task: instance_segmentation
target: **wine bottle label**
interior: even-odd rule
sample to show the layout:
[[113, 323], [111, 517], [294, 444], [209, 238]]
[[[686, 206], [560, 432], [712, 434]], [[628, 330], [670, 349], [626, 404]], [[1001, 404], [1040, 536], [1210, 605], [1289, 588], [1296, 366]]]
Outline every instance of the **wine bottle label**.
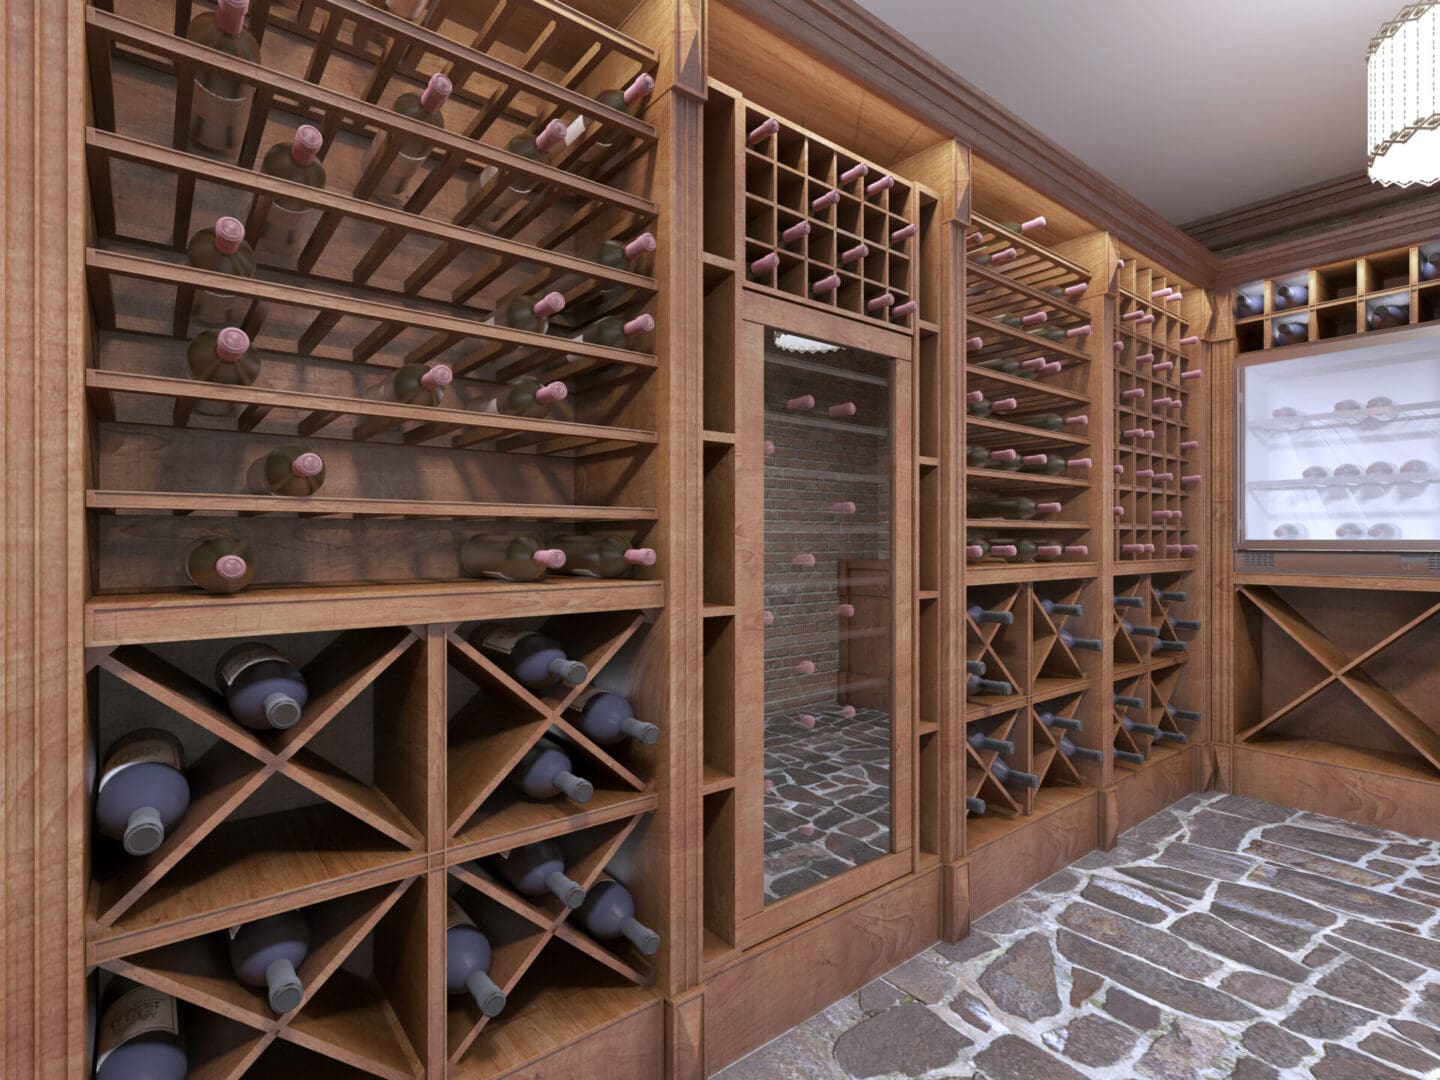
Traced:
[[577, 712], [582, 711], [589, 701], [598, 695], [609, 692], [598, 686], [591, 685], [584, 690], [573, 700], [568, 708]]
[[446, 928], [447, 932], [458, 926], [476, 926], [475, 922], [464, 910], [453, 897], [447, 897], [447, 913]]
[[179, 1036], [178, 1012], [175, 1000], [172, 996], [146, 986], [138, 986], [116, 999], [106, 1011], [101, 1022], [95, 1066], [97, 1071], [113, 1051], [125, 1043], [145, 1034], [162, 1033]]
[[278, 203], [272, 202], [256, 245], [258, 250], [288, 259], [297, 256], [301, 249], [301, 242], [320, 212], [312, 208], [286, 208]]
[[182, 765], [180, 748], [173, 738], [158, 733], [152, 736], [139, 738], [117, 745], [105, 759], [97, 790], [103, 790], [107, 783], [127, 767], [146, 762], [160, 762], [180, 772]]
[[487, 631], [482, 641], [483, 647], [505, 655], [511, 655], [516, 645], [532, 631], [516, 628], [498, 627]]
[[241, 673], [248, 668], [267, 661], [276, 661], [285, 662], [285, 658], [273, 648], [267, 645], [256, 643], [238, 648], [227, 655], [218, 670], [218, 676], [223, 688], [227, 689], [234, 684]]
[[254, 91], [253, 87], [246, 87], [240, 97], [230, 98], [211, 93], [198, 78], [194, 84], [194, 94], [192, 104], [192, 138], [198, 143], [210, 149], [223, 152], [233, 152], [239, 149], [246, 126]]

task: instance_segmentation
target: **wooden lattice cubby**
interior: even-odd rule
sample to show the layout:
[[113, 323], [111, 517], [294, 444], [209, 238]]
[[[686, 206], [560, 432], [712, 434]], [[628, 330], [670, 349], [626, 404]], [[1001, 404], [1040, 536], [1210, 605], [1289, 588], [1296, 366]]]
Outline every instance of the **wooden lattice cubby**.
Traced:
[[1203, 620], [1194, 617], [1203, 608], [1195, 575], [1184, 573], [1115, 576], [1113, 615], [1109, 632], [1113, 677], [1114, 748], [1128, 755], [1139, 755], [1143, 762], [1117, 757], [1117, 767], [1127, 771], [1145, 768], [1202, 736], [1204, 716], [1195, 700], [1204, 690], [1190, 668], [1190, 649], [1204, 629]]

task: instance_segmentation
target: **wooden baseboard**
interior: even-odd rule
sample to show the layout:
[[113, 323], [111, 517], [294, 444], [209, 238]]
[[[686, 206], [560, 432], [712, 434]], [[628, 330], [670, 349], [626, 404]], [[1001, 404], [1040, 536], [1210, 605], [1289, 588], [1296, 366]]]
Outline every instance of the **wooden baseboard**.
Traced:
[[969, 884], [970, 916], [974, 918], [996, 907], [1073, 862], [1097, 846], [1098, 834], [1099, 792], [1093, 792], [1044, 816], [1040, 816], [994, 841], [971, 851], [969, 857]]

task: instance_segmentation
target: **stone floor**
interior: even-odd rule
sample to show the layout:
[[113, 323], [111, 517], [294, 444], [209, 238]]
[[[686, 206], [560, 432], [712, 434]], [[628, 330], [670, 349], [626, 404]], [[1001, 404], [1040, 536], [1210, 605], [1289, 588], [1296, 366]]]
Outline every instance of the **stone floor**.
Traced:
[[969, 938], [929, 949], [721, 1072], [722, 1080], [899, 1077], [1071, 1080], [1078, 1077], [1173, 1080], [1302, 1078], [1345, 1080], [1440, 1077], [1440, 844], [1243, 798], [1211, 794], [1188, 797], [1124, 834], [1114, 850], [1091, 854], [976, 922]]
[[765, 891], [767, 899], [780, 899], [888, 853], [890, 842], [890, 781], [891, 727], [888, 713], [861, 707], [847, 718], [838, 704], [830, 708], [813, 710], [813, 727], [800, 722], [800, 713], [778, 714], [767, 719], [765, 742]]

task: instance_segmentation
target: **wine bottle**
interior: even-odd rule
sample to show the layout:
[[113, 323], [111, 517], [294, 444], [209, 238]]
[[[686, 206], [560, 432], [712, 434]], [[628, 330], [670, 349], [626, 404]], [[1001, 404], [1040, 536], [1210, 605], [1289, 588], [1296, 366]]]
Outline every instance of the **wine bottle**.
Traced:
[[564, 382], [556, 381], [544, 384], [528, 376], [521, 376], [506, 385], [492, 397], [475, 401], [467, 406], [470, 410], [533, 418], [544, 418], [553, 404], [565, 400], [568, 395], [568, 388]]
[[566, 553], [558, 548], [545, 548], [535, 536], [525, 535], [511, 538], [478, 534], [467, 539], [461, 548], [460, 559], [462, 570], [469, 576], [495, 579], [513, 582], [541, 580], [549, 570], [558, 570], [566, 565]]
[[972, 416], [979, 417], [984, 417], [1007, 412], [1014, 409], [1017, 404], [1016, 399], [1012, 398], [998, 399], [994, 401], [985, 400], [981, 391], [973, 391], [972, 398], [967, 405], [967, 413]]
[[1024, 235], [1047, 226], [1047, 220], [1042, 214], [1023, 222], [1001, 222], [1001, 228], [1018, 235]]
[[325, 464], [320, 455], [297, 445], [287, 445], [275, 448], [252, 462], [247, 479], [248, 486], [254, 493], [290, 497], [304, 497], [312, 494], [322, 486], [326, 473]]
[[1058, 631], [1058, 637], [1067, 648], [1099, 652], [1104, 650], [1103, 644], [1099, 639], [1083, 638], [1078, 637], [1066, 629], [1062, 628]]
[[1063, 508], [1059, 502], [1037, 503], [1025, 496], [989, 497], [967, 492], [967, 515], [978, 517], [989, 517], [1016, 520], [1030, 519], [1039, 513], [1057, 513]]
[[1075, 718], [1059, 716], [1047, 710], [1041, 709], [1036, 712], [1040, 720], [1048, 727], [1077, 732], [1081, 731], [1083, 726], [1081, 721]]
[[1018, 250], [1013, 247], [1008, 247], [998, 251], [982, 253], [971, 256], [971, 262], [979, 266], [994, 265], [1008, 261], [1018, 256]]
[[518, 892], [528, 897], [537, 897], [549, 892], [571, 910], [578, 908], [585, 901], [585, 891], [577, 882], [566, 876], [563, 852], [555, 841], [545, 840], [512, 850], [491, 860], [493, 866], [507, 883]]
[[1358, 523], [1348, 522], [1337, 526], [1335, 533], [1336, 538], [1341, 539], [1359, 539], [1366, 536], [1366, 528]]
[[584, 734], [600, 745], [613, 745], [630, 738], [643, 745], [654, 745], [658, 740], [661, 731], [657, 725], [639, 720], [634, 715], [634, 708], [627, 699], [619, 694], [592, 686], [583, 691], [567, 707], [566, 711]]
[[972, 733], [967, 737], [967, 741], [971, 748], [978, 752], [982, 750], [990, 750], [1012, 756], [1015, 752], [1015, 744], [1008, 740], [997, 739], [986, 735], [982, 732], [977, 731]]
[[1370, 525], [1367, 531], [1368, 538], [1379, 540], [1393, 540], [1402, 538], [1403, 534], [1399, 526], [1389, 522], [1378, 522]]
[[1117, 607], [1136, 608], [1142, 608], [1146, 605], [1143, 598], [1138, 596], [1118, 595], [1113, 596], [1113, 605]]
[[983, 661], [977, 660], [966, 660], [965, 665], [967, 673], [983, 676], [987, 671], [987, 666]]
[[1174, 629], [1179, 630], [1196, 631], [1200, 630], [1202, 625], [1200, 620], [1192, 619], [1183, 619], [1172, 616], [1166, 616], [1166, 621], [1168, 625]]
[[1032, 773], [1025, 772], [1012, 768], [1003, 757], [997, 757], [990, 767], [990, 771], [1001, 784], [1013, 783], [1034, 789], [1039, 787], [1041, 782], [1040, 777]]
[[1425, 281], [1435, 280], [1440, 274], [1440, 249], [1435, 249], [1428, 253], [1420, 252], [1419, 274], [1420, 280]]
[[1297, 307], [1305, 306], [1308, 301], [1308, 287], [1304, 285], [1289, 285], [1276, 288], [1274, 295], [1273, 307], [1277, 311]]
[[[403, 203], [407, 189], [429, 155], [429, 145], [422, 139], [403, 138], [389, 164], [375, 182], [370, 197], [380, 202], [395, 205]], [[454, 89], [447, 75], [436, 73], [430, 76], [426, 88], [420, 93], [409, 92], [399, 95], [392, 106], [393, 112], [443, 131], [445, 127], [440, 111]], [[370, 174], [373, 164], [382, 157], [389, 139], [388, 132], [378, 131], [361, 161], [360, 180]]]
[[304, 911], [296, 909], [246, 923], [229, 931], [229, 955], [233, 971], [241, 982], [254, 988], [266, 990], [270, 1007], [278, 1016], [299, 1007], [305, 990], [296, 970], [304, 961], [309, 952], [310, 934]]
[[[202, 67], [196, 72], [191, 107], [190, 141], [204, 148], [228, 155], [238, 153], [244, 139], [255, 89], [254, 85], [213, 69]], [[258, 64], [260, 60], [260, 48], [255, 38], [244, 26], [250, 0], [219, 0], [215, 13], [205, 12], [192, 19], [186, 32], [187, 40], [240, 60]]]
[[1122, 728], [1128, 732], [1141, 734], [1153, 738], [1158, 738], [1161, 730], [1155, 725], [1146, 722], [1136, 721], [1124, 715], [1120, 721]]
[[1131, 764], [1140, 765], [1145, 763], [1146, 759], [1143, 754], [1126, 751], [1117, 748], [1113, 750], [1113, 755], [1116, 760]]
[[[1057, 476], [1068, 470], [1089, 470], [1094, 463], [1090, 457], [1066, 457], [1056, 454], [1028, 455], [1021, 460], [1020, 472]], [[1040, 461], [1031, 460], [1038, 457]]]
[[586, 897], [576, 916], [582, 926], [594, 937], [601, 940], [612, 940], [624, 936], [645, 956], [652, 956], [659, 950], [660, 938], [658, 934], [638, 921], [633, 896], [625, 886], [613, 878], [605, 877], [598, 881]]
[[1238, 320], [1263, 313], [1263, 297], [1237, 292], [1235, 301], [1234, 315]]
[[1407, 325], [1409, 321], [1409, 307], [1396, 305], [1377, 305], [1371, 312], [1367, 320], [1370, 329], [1375, 330]]
[[981, 693], [1007, 696], [1015, 694], [1013, 686], [1009, 682], [994, 680], [988, 680], [970, 673], [967, 677], [967, 697]]
[[[528, 201], [538, 199], [544, 191], [544, 182], [535, 177], [517, 173], [502, 174], [497, 166], [486, 166], [469, 188], [468, 199], [471, 204], [488, 200], [474, 226], [492, 232], [517, 208]], [[557, 119], [551, 121], [537, 134], [520, 133], [508, 141], [507, 148], [511, 153], [531, 161], [542, 162], [565, 144], [566, 126]]]
[[[253, 249], [245, 240], [244, 224], [234, 217], [220, 217], [211, 228], [198, 230], [191, 238], [187, 248], [188, 261], [195, 268], [242, 277], [254, 277], [255, 259]], [[236, 294], [200, 288], [195, 294], [193, 315], [202, 325], [225, 326], [243, 321], [249, 302]]]
[[[187, 369], [190, 377], [197, 380], [235, 386], [250, 386], [257, 380], [260, 369], [260, 360], [248, 335], [238, 327], [227, 327], [220, 330], [204, 330], [193, 339], [187, 349]], [[194, 407], [197, 412], [209, 415], [232, 415], [238, 411], [238, 406], [232, 403], [197, 400]]]
[[1188, 644], [1182, 641], [1174, 640], [1158, 639], [1153, 642], [1152, 647], [1155, 652], [1188, 652]]
[[1014, 613], [1004, 610], [987, 610], [982, 605], [974, 604], [967, 607], [967, 612], [970, 618], [978, 623], [995, 623], [1006, 626], [1014, 625]]
[[308, 698], [308, 688], [304, 675], [280, 653], [271, 646], [258, 642], [246, 642], [230, 648], [217, 662], [215, 683], [225, 697], [232, 715], [243, 725], [256, 730], [287, 729], [299, 721]]
[[1281, 539], [1301, 539], [1308, 538], [1309, 534], [1308, 528], [1304, 524], [1296, 523], [1280, 523], [1273, 531], [1273, 537]]
[[[603, 242], [589, 257], [601, 265], [615, 270], [634, 271], [638, 263], [656, 250], [657, 245], [653, 232], [644, 232], [628, 241], [611, 238]], [[581, 307], [586, 311], [605, 310], [620, 302], [630, 289], [627, 285], [602, 286], [598, 292], [587, 293], [581, 300]], [[563, 294], [588, 278], [582, 273], [571, 272], [559, 275], [551, 281], [550, 288]]]
[[[632, 138], [628, 133], [604, 126], [601, 132], [573, 161], [574, 170], [584, 175], [594, 175], [603, 171], [606, 163], [613, 160], [630, 145]], [[596, 97], [599, 104], [620, 113], [635, 115], [648, 95], [654, 90], [655, 79], [647, 73], [641, 73], [623, 88], [612, 88], [600, 92]], [[578, 134], [584, 130], [584, 118], [580, 117], [570, 128]], [[567, 145], [575, 141], [567, 132]]]
[[117, 976], [106, 989], [107, 1002], [99, 1022], [95, 1049], [94, 1080], [185, 1080], [189, 1064], [181, 1029], [178, 1005], [172, 995]]
[[491, 959], [491, 947], [489, 941], [469, 916], [452, 897], [447, 899], [446, 939], [446, 968], [447, 992], [452, 995], [464, 992], [470, 993], [484, 1016], [493, 1018], [502, 1012], [506, 1003], [505, 993], [488, 975]]
[[657, 556], [653, 548], [631, 547], [622, 536], [610, 535], [586, 536], [567, 534], [556, 538], [555, 545], [565, 553], [564, 571], [570, 575], [603, 578], [623, 578], [631, 575], [637, 566], [654, 566]]
[[445, 364], [405, 363], [373, 386], [365, 396], [369, 399], [434, 407], [442, 404], [447, 388], [452, 385], [454, 378], [453, 368]]
[[1128, 634], [1133, 637], [1147, 637], [1158, 638], [1160, 633], [1158, 628], [1151, 626], [1133, 624], [1126, 620], [1122, 620], [1122, 629]]
[[1041, 561], [1056, 561], [1067, 555], [1074, 555], [1080, 557], [1088, 557], [1088, 545], [1062, 544], [1058, 539], [1044, 538], [1036, 541], [1036, 560]]
[[1057, 432], [1068, 426], [1088, 426], [1088, 415], [1081, 414], [1069, 417], [1063, 417], [1054, 413], [1041, 413], [1007, 418], [1009, 422], [1038, 429]]
[[1140, 698], [1128, 695], [1113, 694], [1114, 703], [1119, 706], [1138, 708], [1145, 708], [1145, 702]]
[[1308, 341], [1308, 324], [1300, 322], [1288, 321], [1290, 322], [1275, 322], [1273, 330], [1273, 343], [1277, 346], [1283, 346]]
[[[318, 189], [325, 188], [326, 172], [316, 157], [323, 145], [323, 137], [318, 129], [308, 124], [301, 124], [297, 129], [291, 141], [275, 143], [267, 152], [262, 160], [261, 169], [265, 174]], [[255, 245], [257, 252], [277, 259], [288, 260], [300, 255], [306, 235], [320, 212], [292, 200], [277, 198], [270, 199], [264, 222]]]
[[1202, 714], [1198, 711], [1178, 708], [1168, 703], [1165, 707], [1168, 714], [1172, 717], [1178, 719], [1197, 722], [1202, 719]]
[[987, 808], [987, 804], [980, 798], [973, 796], [966, 796], [965, 801], [967, 812], [976, 815], [985, 815]]
[[584, 805], [593, 795], [593, 784], [572, 772], [574, 766], [568, 754], [556, 742], [543, 737], [526, 753], [514, 770], [505, 778], [509, 784], [530, 799], [544, 800], [563, 795], [576, 805]]
[[186, 565], [187, 575], [192, 583], [211, 594], [224, 595], [237, 593], [247, 587], [253, 579], [256, 564], [254, 554], [249, 545], [236, 538], [223, 536], [210, 536], [198, 541], [188, 555]]
[[1052, 616], [1057, 614], [1064, 615], [1083, 616], [1083, 606], [1077, 603], [1073, 604], [1054, 601], [1048, 598], [1041, 598], [1039, 602], [1042, 610], [1048, 615]]
[[1188, 601], [1188, 592], [1183, 590], [1157, 590], [1156, 595], [1161, 602], [1168, 603], [1183, 603]]
[[95, 813], [98, 832], [120, 842], [128, 855], [148, 855], [159, 848], [168, 832], [182, 820], [189, 805], [190, 789], [184, 771], [182, 746], [174, 736], [162, 730], [147, 728], [131, 732], [112, 743], [102, 763], [95, 798]]
[[562, 681], [571, 686], [578, 685], [588, 677], [587, 665], [569, 659], [560, 645], [548, 637], [526, 629], [501, 625], [479, 628], [472, 633], [471, 643], [494, 660], [523, 685], [534, 690], [547, 689]]
[[1078, 746], [1066, 735], [1062, 735], [1055, 745], [1065, 757], [1073, 759], [1077, 757], [1098, 762], [1103, 761], [1103, 754], [1098, 750]]
[[990, 540], [981, 538], [968, 539], [966, 548], [967, 558], [973, 561], [982, 559], [992, 556], [1002, 558], [1013, 556], [1017, 553], [1014, 547], [1007, 545], [994, 544]]

